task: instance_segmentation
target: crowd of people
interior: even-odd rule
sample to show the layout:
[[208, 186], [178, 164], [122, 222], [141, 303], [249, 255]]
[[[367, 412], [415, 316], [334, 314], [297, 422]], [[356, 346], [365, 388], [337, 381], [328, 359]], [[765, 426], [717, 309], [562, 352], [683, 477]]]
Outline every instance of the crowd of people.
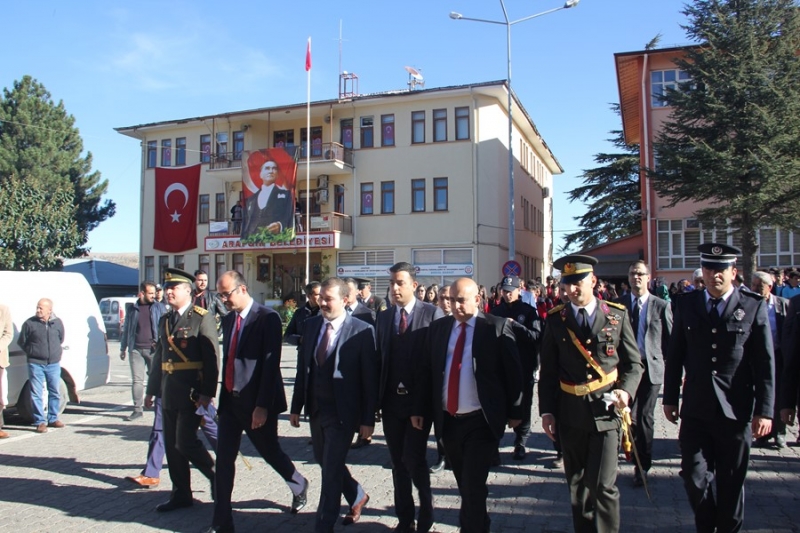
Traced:
[[[536, 382], [542, 430], [553, 442], [556, 469], [563, 467], [575, 531], [619, 531], [621, 527], [617, 476], [620, 441], [636, 460], [632, 486], [646, 488], [651, 466], [657, 401], [663, 386], [663, 417], [680, 425], [681, 474], [698, 531], [740, 531], [744, 512], [744, 485], [751, 445], [785, 447], [788, 425], [794, 424], [800, 386], [800, 295], [789, 292], [800, 284], [797, 272], [755, 272], [748, 288], [736, 271], [737, 248], [713, 243], [700, 245], [701, 266], [691, 283], [678, 283], [674, 292], [652, 277], [646, 262], [631, 263], [627, 281], [618, 288], [596, 279], [594, 257], [573, 254], [555, 261], [560, 277], [524, 281], [509, 275], [487, 291], [467, 277], [448, 285], [421, 286], [411, 263], [393, 264], [386, 299], [373, 295], [369, 281], [333, 277], [304, 287], [305, 300], [284, 330], [278, 313], [254, 300], [242, 275], [232, 270], [221, 275], [213, 292], [206, 273], [167, 269], [164, 280], [165, 302], [159, 302], [157, 284], [146, 280], [123, 328], [120, 357], [131, 363], [133, 411], [126, 420], [141, 418], [144, 408], [155, 408], [145, 467], [129, 480], [141, 486], [157, 486], [165, 454], [173, 489], [168, 500], [156, 508], [160, 513], [193, 506], [190, 464], [209, 480], [215, 507], [210, 532], [234, 531], [232, 503], [236, 459], [244, 432], [260, 455], [288, 484], [293, 514], [307, 507], [309, 482], [280, 446], [278, 416], [288, 410], [292, 427], [308, 423], [314, 458], [321, 468], [320, 497], [315, 514], [315, 532], [329, 532], [340, 519], [344, 526], [358, 521], [369, 502], [369, 486], [353, 478], [346, 464], [349, 451], [369, 444], [377, 422], [381, 423], [391, 463], [396, 531], [430, 531], [437, 517], [430, 476], [449, 467], [455, 476], [461, 501], [459, 519], [462, 532], [489, 532], [491, 521], [487, 508], [489, 470], [500, 462], [498, 446], [507, 426], [514, 431], [513, 461], [525, 459]], [[40, 391], [57, 366], [63, 327], [45, 298], [20, 332], [20, 344], [28, 355], [37, 431], [63, 426], [52, 396], [45, 416]], [[297, 364], [290, 400], [286, 396], [280, 362], [282, 341], [298, 347]], [[434, 433], [439, 456], [430, 466], [426, 459], [430, 432]], [[198, 429], [205, 434], [215, 458], [198, 438]], [[348, 502], [342, 517], [341, 496]]]

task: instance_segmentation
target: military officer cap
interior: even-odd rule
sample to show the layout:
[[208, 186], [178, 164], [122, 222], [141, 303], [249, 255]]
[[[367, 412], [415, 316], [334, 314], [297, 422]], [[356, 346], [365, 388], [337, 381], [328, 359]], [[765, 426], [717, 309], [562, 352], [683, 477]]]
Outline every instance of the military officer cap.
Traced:
[[581, 280], [585, 277], [593, 272], [593, 266], [597, 264], [598, 260], [593, 256], [573, 254], [561, 258], [555, 261], [553, 266], [561, 271], [561, 283], [575, 283]]
[[357, 279], [358, 283], [358, 288], [359, 290], [364, 289], [371, 286], [371, 284], [370, 280], [364, 279]]
[[501, 290], [508, 291], [510, 292], [520, 287], [520, 278], [516, 276], [508, 276], [503, 278]]
[[174, 268], [167, 268], [165, 271], [163, 286], [167, 288], [183, 283], [193, 284], [195, 281], [195, 277], [187, 272]]
[[710, 269], [723, 270], [736, 265], [737, 255], [742, 254], [739, 248], [725, 244], [717, 243], [705, 243], [698, 246], [698, 250], [700, 253], [701, 266]]

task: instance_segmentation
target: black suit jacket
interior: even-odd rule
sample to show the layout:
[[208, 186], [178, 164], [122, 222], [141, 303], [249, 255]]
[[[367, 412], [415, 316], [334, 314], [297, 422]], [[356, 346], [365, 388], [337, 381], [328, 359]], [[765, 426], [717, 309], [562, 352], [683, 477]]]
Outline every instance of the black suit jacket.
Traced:
[[725, 418], [747, 423], [754, 415], [773, 418], [774, 390], [774, 358], [771, 334], [765, 301], [761, 296], [750, 292], [733, 290], [719, 323], [712, 324], [706, 305], [705, 291], [695, 291], [675, 298], [674, 322], [665, 369], [663, 405], [677, 406], [684, 373], [682, 416], [708, 420], [715, 419], [720, 408]]
[[[645, 319], [645, 357], [643, 361], [651, 384], [656, 385], [663, 383], [664, 371], [664, 361], [667, 354], [667, 348], [673, 325], [673, 317], [671, 304], [662, 299], [650, 294], [647, 299], [647, 311]], [[616, 301], [626, 306], [629, 316], [632, 312], [632, 295], [628, 294]]]
[[286, 411], [287, 405], [280, 366], [281, 358], [281, 320], [279, 314], [254, 300], [251, 309], [243, 323], [235, 354], [231, 354], [229, 350], [236, 319], [236, 313], [232, 312], [225, 316], [222, 323], [223, 336], [222, 389], [220, 393], [220, 408], [226, 407], [231, 398], [225, 386], [229, 359], [234, 356], [234, 389], [238, 389], [241, 402], [251, 411], [256, 407], [264, 407], [270, 412], [278, 413]]
[[[397, 306], [393, 306], [378, 314], [376, 328], [377, 343], [380, 365], [379, 407], [383, 404], [384, 395], [386, 390], [390, 364], [388, 360], [392, 352], [392, 343], [395, 332], [394, 325], [395, 317], [398, 311]], [[417, 299], [413, 308], [410, 329], [405, 333], [411, 335], [410, 343], [412, 352], [411, 357], [415, 368], [419, 363], [418, 359], [423, 356], [425, 334], [431, 322], [444, 316], [443, 312], [437, 307], [429, 303], [423, 302]], [[410, 394], [414, 394], [416, 390], [414, 383], [404, 383]]]
[[[358, 431], [360, 425], [374, 427], [378, 388], [378, 366], [376, 352], [374, 329], [366, 322], [347, 316], [339, 333], [334, 351], [330, 357], [335, 357], [334, 388], [337, 412], [341, 423], [347, 428]], [[300, 414], [304, 407], [309, 405], [308, 396], [314, 392], [308, 388], [310, 374], [316, 364], [315, 353], [324, 318], [321, 314], [305, 320], [303, 338], [298, 359], [298, 365], [291, 407], [291, 414]], [[306, 408], [306, 414], [313, 415]]]
[[[509, 320], [480, 313], [476, 317], [475, 329], [471, 348], [473, 369], [482, 412], [493, 433], [498, 440], [502, 438], [507, 420], [522, 419], [522, 369], [513, 332]], [[432, 416], [437, 427], [442, 427], [444, 415], [443, 399], [444, 379], [449, 339], [456, 321], [452, 315], [431, 322], [425, 338], [424, 351], [418, 367], [417, 384], [420, 393], [415, 401], [414, 411], [417, 416], [427, 417]]]
[[245, 236], [249, 236], [257, 232], [261, 229], [275, 222], [280, 222], [282, 226], [280, 231], [284, 231], [288, 228], [293, 227], [294, 204], [292, 201], [292, 192], [275, 186], [272, 190], [264, 209], [259, 209], [257, 199], [261, 191], [250, 196], [246, 201], [245, 225], [241, 235]]
[[779, 409], [796, 409], [800, 402], [800, 354], [798, 350], [800, 346], [800, 294], [790, 299], [785, 319], [782, 323], [781, 351], [783, 359], [783, 368], [781, 388], [778, 403]]
[[360, 302], [356, 302], [355, 306], [351, 306], [353, 310], [351, 317], [361, 320], [374, 327], [375, 325], [375, 319], [376, 317], [374, 312]]

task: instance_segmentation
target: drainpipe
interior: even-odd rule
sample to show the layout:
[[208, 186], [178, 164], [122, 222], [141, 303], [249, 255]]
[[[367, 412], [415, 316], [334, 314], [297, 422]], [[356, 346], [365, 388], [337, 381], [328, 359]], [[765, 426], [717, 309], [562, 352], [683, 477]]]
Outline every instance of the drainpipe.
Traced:
[[[641, 80], [642, 110], [643, 129], [642, 140], [640, 147], [643, 150], [640, 156], [640, 165], [644, 158], [645, 166], [649, 166], [650, 162], [649, 123], [648, 119], [649, 105], [648, 106], [649, 99], [647, 91], [647, 79], [649, 55], [645, 54], [643, 60], [643, 67]], [[646, 218], [645, 223], [647, 250], [647, 262], [650, 273], [654, 272], [652, 245], [652, 239], [651, 222], [652, 218], [651, 209], [651, 201], [650, 180], [644, 169], [640, 169], [640, 176], [644, 178], [645, 192], [645, 208]]]

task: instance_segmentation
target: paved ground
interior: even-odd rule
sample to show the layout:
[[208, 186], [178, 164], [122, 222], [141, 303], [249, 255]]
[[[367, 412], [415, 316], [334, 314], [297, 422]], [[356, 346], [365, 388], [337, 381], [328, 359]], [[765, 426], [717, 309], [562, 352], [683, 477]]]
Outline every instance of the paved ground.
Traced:
[[[4, 531], [35, 532], [177, 531], [197, 532], [210, 524], [212, 513], [208, 483], [198, 474], [194, 475], [197, 502], [193, 508], [162, 515], [152, 509], [169, 497], [170, 481], [165, 467], [160, 488], [135, 490], [123, 477], [139, 473], [145, 457], [152, 413], [132, 423], [123, 420], [130, 410], [129, 367], [113, 355], [111, 382], [106, 387], [84, 392], [81, 405], [70, 405], [63, 418], [68, 427], [38, 436], [31, 428], [10, 424], [8, 428], [13, 437], [0, 443], [0, 526]], [[494, 532], [571, 532], [567, 487], [561, 471], [550, 468], [554, 456], [548, 440], [541, 432], [537, 415], [528, 458], [521, 464], [510, 459], [512, 438], [508, 433], [500, 449], [504, 464], [490, 474], [490, 508]], [[247, 438], [242, 449], [253, 465], [250, 471], [239, 460], [234, 499], [234, 514], [238, 532], [304, 532], [313, 530], [313, 515], [319, 494], [319, 468], [313, 463], [307, 424], [294, 430], [283, 416], [280, 427], [283, 447], [312, 483], [308, 507], [296, 517], [289, 514], [290, 492], [281, 479], [257, 457]], [[693, 531], [693, 522], [678, 473], [676, 428], [658, 419], [655, 455], [658, 459], [650, 476], [653, 502], [648, 502], [642, 490], [631, 488], [632, 465], [622, 463], [618, 483], [622, 492], [622, 531]], [[800, 446], [781, 450], [754, 450], [747, 485], [745, 530], [763, 532], [800, 532]], [[392, 494], [388, 455], [379, 424], [373, 446], [350, 452], [349, 459], [355, 477], [363, 483], [372, 498], [361, 521], [347, 528], [337, 525], [337, 531], [370, 532], [390, 531], [396, 523], [392, 513]], [[451, 472], [432, 477], [437, 513], [436, 532], [457, 532], [458, 492]], [[285, 346], [283, 365], [287, 394], [291, 395], [295, 350]], [[109, 343], [112, 354], [118, 354], [118, 343]], [[436, 451], [431, 441], [428, 455], [432, 461]], [[796, 427], [790, 439], [795, 441]]]

